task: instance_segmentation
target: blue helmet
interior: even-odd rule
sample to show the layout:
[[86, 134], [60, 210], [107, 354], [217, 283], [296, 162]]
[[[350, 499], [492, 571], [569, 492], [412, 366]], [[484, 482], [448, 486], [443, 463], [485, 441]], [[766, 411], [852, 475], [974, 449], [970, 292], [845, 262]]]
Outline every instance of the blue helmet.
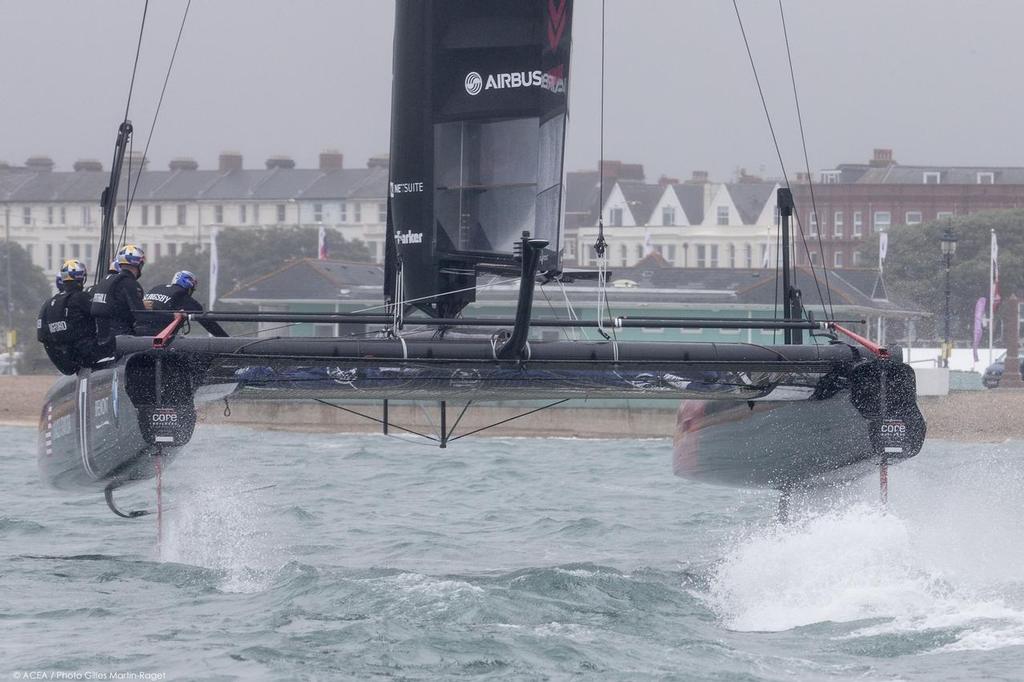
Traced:
[[120, 272], [121, 266], [115, 257], [111, 262], [107, 273], [116, 273]]
[[171, 284], [173, 285], [177, 285], [188, 291], [194, 290], [198, 285], [198, 279], [191, 271], [179, 271], [173, 276]]
[[141, 267], [145, 262], [146, 257], [144, 251], [138, 246], [131, 244], [126, 244], [117, 252], [116, 259], [117, 263], [123, 266], [128, 265], [130, 266]]
[[71, 259], [65, 261], [62, 265], [60, 271], [60, 280], [66, 284], [73, 282], [84, 284], [87, 277], [87, 270], [85, 264], [76, 259]]
[[57, 292], [63, 292], [64, 288], [63, 282], [61, 278], [60, 274], [58, 274], [55, 281]]

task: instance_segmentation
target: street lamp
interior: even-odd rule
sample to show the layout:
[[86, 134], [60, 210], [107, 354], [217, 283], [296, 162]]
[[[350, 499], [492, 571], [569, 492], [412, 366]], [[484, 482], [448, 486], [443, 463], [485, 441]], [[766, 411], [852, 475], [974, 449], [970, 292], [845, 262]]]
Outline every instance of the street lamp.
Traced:
[[952, 348], [951, 344], [950, 287], [950, 275], [951, 263], [957, 247], [958, 240], [951, 227], [947, 227], [940, 240], [941, 250], [945, 263], [945, 338], [943, 350], [943, 366], [948, 368]]

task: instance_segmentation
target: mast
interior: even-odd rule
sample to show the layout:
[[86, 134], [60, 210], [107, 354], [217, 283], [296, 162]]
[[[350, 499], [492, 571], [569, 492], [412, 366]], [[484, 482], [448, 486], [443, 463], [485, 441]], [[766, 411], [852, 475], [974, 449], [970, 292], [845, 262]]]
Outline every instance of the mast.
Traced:
[[120, 124], [116, 140], [109, 183], [101, 195], [102, 225], [97, 260], [93, 273], [93, 280], [96, 284], [106, 275], [113, 253], [113, 222], [125, 152], [133, 131], [132, 123], [126, 119]]
[[[796, 271], [791, 272], [790, 248], [791, 250], [790, 221], [794, 211], [794, 202], [792, 193], [789, 188], [779, 188], [777, 192], [777, 203], [780, 213], [781, 246], [782, 256], [783, 319], [787, 320], [798, 319], [802, 316], [802, 308], [800, 300], [800, 291], [793, 286], [793, 276]], [[786, 328], [784, 332], [784, 344], [801, 344], [803, 339], [802, 330]]]
[[394, 48], [392, 119], [386, 259], [385, 298], [393, 302], [400, 296], [433, 317], [454, 318], [474, 299], [477, 274], [484, 270], [517, 277], [522, 271], [518, 248], [523, 232], [548, 243], [539, 256], [540, 271], [558, 270], [564, 145], [567, 114], [572, 0], [397, 0]]

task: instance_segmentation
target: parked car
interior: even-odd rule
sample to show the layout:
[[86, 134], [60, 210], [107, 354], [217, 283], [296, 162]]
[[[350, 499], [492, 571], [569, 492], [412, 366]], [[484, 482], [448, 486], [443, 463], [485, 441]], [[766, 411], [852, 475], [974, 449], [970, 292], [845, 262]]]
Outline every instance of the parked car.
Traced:
[[[1003, 354], [985, 370], [982, 380], [983, 384], [986, 388], [994, 388], [998, 387], [1004, 371], [1005, 363], [1005, 354]], [[1022, 358], [1019, 369], [1020, 374], [1024, 379], [1024, 358]]]

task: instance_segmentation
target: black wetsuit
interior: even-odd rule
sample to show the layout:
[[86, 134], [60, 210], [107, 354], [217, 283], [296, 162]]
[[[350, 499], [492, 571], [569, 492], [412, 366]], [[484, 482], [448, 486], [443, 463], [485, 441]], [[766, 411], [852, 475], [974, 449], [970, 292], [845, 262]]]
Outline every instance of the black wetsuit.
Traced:
[[69, 285], [66, 290], [55, 295], [41, 309], [37, 322], [37, 339], [42, 343], [48, 356], [58, 370], [65, 374], [74, 374], [80, 367], [93, 365], [103, 355], [96, 339], [96, 327], [90, 312], [91, 305], [88, 297], [79, 285]]
[[[152, 288], [144, 298], [153, 311], [169, 311], [159, 315], [147, 315], [136, 324], [136, 331], [137, 335], [152, 336], [157, 334], [173, 321], [173, 311], [203, 312], [203, 306], [191, 296], [189, 291], [176, 284], [165, 284]], [[215, 321], [208, 321], [200, 320], [200, 324], [214, 337], [228, 337], [227, 332]]]
[[105, 278], [93, 289], [92, 296], [91, 312], [96, 322], [97, 335], [99, 343], [105, 346], [112, 344], [116, 335], [134, 335], [136, 319], [133, 311], [144, 309], [143, 297], [144, 291], [134, 275], [126, 267], [114, 276]]

